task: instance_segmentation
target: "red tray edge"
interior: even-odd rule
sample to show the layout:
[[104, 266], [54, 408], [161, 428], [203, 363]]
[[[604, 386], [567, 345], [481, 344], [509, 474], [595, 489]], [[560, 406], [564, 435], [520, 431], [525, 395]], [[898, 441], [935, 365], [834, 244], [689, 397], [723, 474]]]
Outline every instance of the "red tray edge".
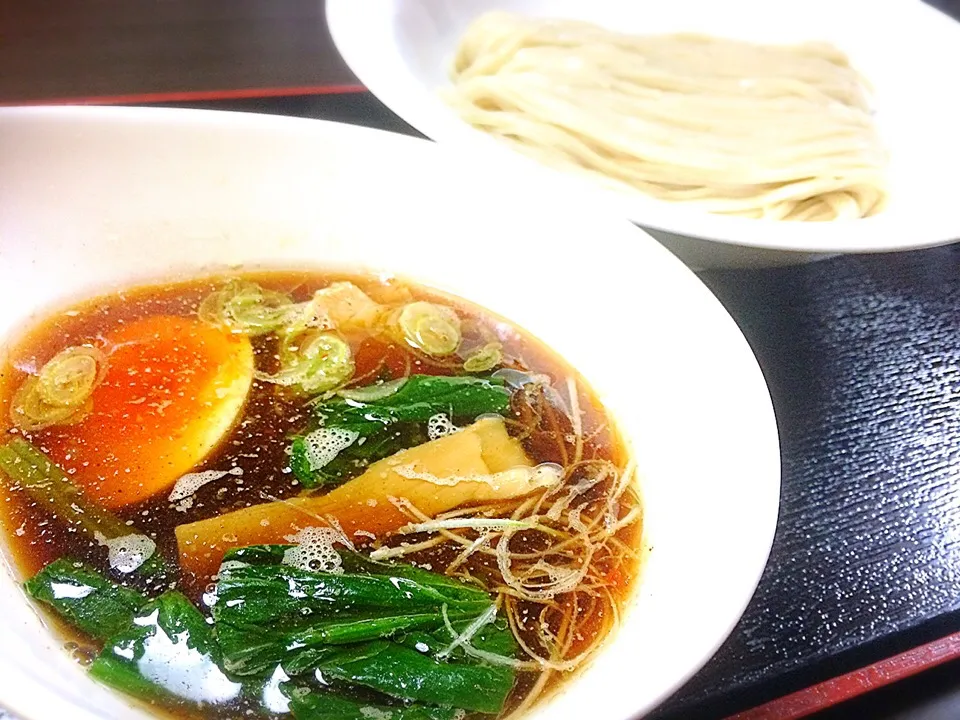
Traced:
[[104, 105], [141, 104], [259, 98], [311, 95], [345, 94], [366, 92], [366, 88], [359, 84], [342, 84], [338, 85], [328, 85], [263, 88], [193, 90], [115, 95], [28, 99], [9, 101], [0, 99], [0, 106], [75, 105]]
[[960, 631], [919, 646], [875, 663], [730, 716], [725, 720], [797, 720], [924, 671], [960, 657]]

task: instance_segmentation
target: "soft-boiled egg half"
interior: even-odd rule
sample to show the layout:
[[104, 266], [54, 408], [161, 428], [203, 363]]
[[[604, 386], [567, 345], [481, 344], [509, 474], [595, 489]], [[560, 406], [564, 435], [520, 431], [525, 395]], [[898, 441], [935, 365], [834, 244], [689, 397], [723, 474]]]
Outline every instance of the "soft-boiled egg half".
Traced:
[[254, 376], [254, 354], [248, 338], [186, 317], [156, 316], [116, 326], [100, 343], [106, 359], [106, 373], [91, 395], [91, 411], [76, 423], [50, 426], [37, 435], [45, 449], [89, 499], [111, 509], [142, 501], [173, 486], [176, 480], [202, 461], [232, 429], [244, 405]]

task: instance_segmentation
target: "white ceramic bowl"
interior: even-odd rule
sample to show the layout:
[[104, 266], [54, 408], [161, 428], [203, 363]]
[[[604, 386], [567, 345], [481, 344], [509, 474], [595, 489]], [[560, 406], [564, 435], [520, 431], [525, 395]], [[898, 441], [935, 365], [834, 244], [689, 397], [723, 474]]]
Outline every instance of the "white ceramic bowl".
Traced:
[[[400, 117], [435, 141], [468, 149], [472, 154], [501, 162], [503, 176], [527, 172], [531, 186], [562, 175], [552, 186], [564, 189], [646, 228], [687, 263], [695, 267], [740, 266], [800, 262], [828, 254], [891, 251], [941, 244], [960, 239], [960, 205], [957, 201], [957, 169], [960, 163], [960, 89], [955, 76], [960, 63], [960, 24], [917, 0], [806, 0], [670, 0], [590, 0], [326, 0], [328, 24], [337, 47], [358, 78]], [[540, 165], [465, 124], [438, 98], [437, 90], [447, 83], [446, 70], [459, 37], [472, 19], [492, 8], [513, 10], [534, 16], [579, 18], [625, 32], [652, 33], [686, 30], [763, 42], [789, 42], [813, 39], [829, 40], [845, 51], [874, 85], [877, 123], [891, 153], [891, 202], [883, 214], [863, 220], [829, 223], [788, 223], [712, 215], [640, 196], [626, 197]]]
[[[619, 420], [640, 460], [650, 556], [629, 619], [596, 662], [558, 698], [529, 716], [540, 720], [580, 717], [622, 720], [652, 707], [706, 661], [738, 620], [763, 569], [774, 533], [779, 499], [779, 443], [766, 385], [747, 342], [718, 302], [682, 264], [628, 222], [560, 207], [504, 178], [464, 171], [457, 160], [429, 142], [351, 126], [261, 115], [119, 108], [0, 110], [0, 340], [47, 308], [107, 287], [237, 265], [304, 266], [322, 264], [393, 272], [469, 298], [531, 330], [581, 370]], [[22, 596], [11, 573], [0, 570], [0, 614], [4, 619], [4, 641], [0, 646], [0, 704], [28, 720], [143, 717], [142, 712], [87, 679], [62, 651]]]

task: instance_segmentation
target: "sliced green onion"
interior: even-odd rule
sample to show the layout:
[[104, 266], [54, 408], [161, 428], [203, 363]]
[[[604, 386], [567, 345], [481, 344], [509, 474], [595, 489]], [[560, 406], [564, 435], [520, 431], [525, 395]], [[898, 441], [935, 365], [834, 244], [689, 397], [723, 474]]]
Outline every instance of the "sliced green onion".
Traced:
[[498, 609], [497, 605], [493, 604], [477, 617], [465, 628], [463, 633], [458, 633], [454, 630], [449, 620], [449, 616], [447, 612], [447, 606], [443, 605], [441, 609], [445, 624], [453, 633], [454, 637], [451, 643], [445, 648], [438, 653], [436, 657], [441, 660], [447, 657], [452, 651], [465, 644], [470, 642], [480, 629], [484, 626], [491, 623], [495, 620]]
[[406, 383], [408, 379], [405, 377], [394, 380], [360, 387], [350, 388], [346, 388], [338, 391], [337, 394], [345, 399], [362, 403], [368, 403], [384, 399], [391, 396], [400, 390]]
[[280, 353], [281, 370], [274, 374], [255, 372], [257, 379], [283, 386], [297, 386], [303, 391], [309, 393], [329, 391], [342, 385], [352, 377], [354, 370], [352, 353], [348, 344], [341, 338], [333, 333], [312, 331], [295, 335], [285, 335], [281, 342]]
[[276, 291], [268, 290], [255, 283], [240, 281], [232, 281], [223, 288], [209, 295], [203, 300], [198, 309], [198, 317], [203, 321], [213, 325], [225, 327], [231, 331], [255, 336], [268, 333], [295, 322], [304, 309], [304, 304], [295, 304], [287, 294]]
[[83, 346], [73, 346], [60, 351], [44, 365], [37, 376], [37, 391], [43, 401], [51, 405], [78, 407], [86, 402], [95, 388], [103, 379], [106, 373], [106, 357], [98, 348]]
[[398, 326], [407, 343], [431, 356], [442, 356], [452, 354], [460, 344], [461, 337], [460, 320], [454, 311], [448, 307], [424, 301], [418, 301], [405, 305], [398, 316]]
[[43, 400], [38, 390], [39, 381], [37, 377], [31, 376], [18, 388], [11, 401], [10, 417], [15, 427], [26, 432], [34, 432], [55, 425], [62, 425], [77, 422], [87, 415], [92, 407], [92, 403], [86, 403], [80, 407], [52, 405]]
[[463, 364], [464, 370], [471, 373], [475, 373], [486, 372], [501, 364], [503, 359], [502, 345], [498, 342], [490, 342], [470, 354], [465, 360]]
[[49, 360], [40, 370], [37, 376], [28, 377], [12, 397], [10, 416], [15, 426], [23, 431], [32, 432], [54, 425], [70, 424], [81, 421], [92, 409], [91, 395], [106, 375], [107, 360], [99, 349], [85, 346], [74, 346], [65, 349]]

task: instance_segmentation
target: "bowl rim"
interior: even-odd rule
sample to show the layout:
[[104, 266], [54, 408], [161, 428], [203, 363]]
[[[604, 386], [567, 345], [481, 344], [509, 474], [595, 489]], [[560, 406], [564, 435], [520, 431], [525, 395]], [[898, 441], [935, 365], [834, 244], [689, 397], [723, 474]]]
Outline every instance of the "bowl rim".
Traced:
[[[775, 415], [763, 375], [749, 345], [734, 321], [710, 291], [678, 260], [643, 232], [614, 216], [604, 217], [577, 209], [578, 214], [588, 216], [601, 228], [622, 228], [622, 233], [643, 244], [643, 253], [652, 253], [670, 275], [674, 275], [698, 306], [710, 305], [710, 312], [722, 327], [718, 329], [751, 373], [751, 397], [764, 416], [761, 424], [772, 433], [763, 449], [765, 461], [770, 465], [763, 500], [771, 512], [758, 527], [753, 539], [759, 544], [751, 559], [750, 578], [737, 593], [739, 606], [725, 621], [722, 630], [718, 627], [709, 650], [681, 676], [659, 692], [658, 703], [702, 667], [735, 627], [752, 596], [763, 572], [773, 543], [779, 506], [780, 481], [779, 450]], [[419, 139], [341, 123], [249, 113], [230, 113], [169, 108], [84, 108], [44, 107], [0, 109], [0, 126], [8, 119], [21, 123], [38, 120], [70, 122], [80, 120], [94, 124], [125, 123], [135, 125], [139, 123], [166, 126], [250, 128], [269, 133], [301, 131], [362, 145], [368, 154], [371, 147], [391, 145], [404, 148], [404, 153], [422, 154], [445, 167], [457, 166], [457, 157], [447, 149]], [[3, 160], [3, 148], [0, 142], [0, 164]], [[532, 216], [537, 213], [534, 207], [527, 213]], [[0, 251], [5, 241], [0, 234]], [[536, 335], [539, 328], [533, 327], [531, 331]]]

